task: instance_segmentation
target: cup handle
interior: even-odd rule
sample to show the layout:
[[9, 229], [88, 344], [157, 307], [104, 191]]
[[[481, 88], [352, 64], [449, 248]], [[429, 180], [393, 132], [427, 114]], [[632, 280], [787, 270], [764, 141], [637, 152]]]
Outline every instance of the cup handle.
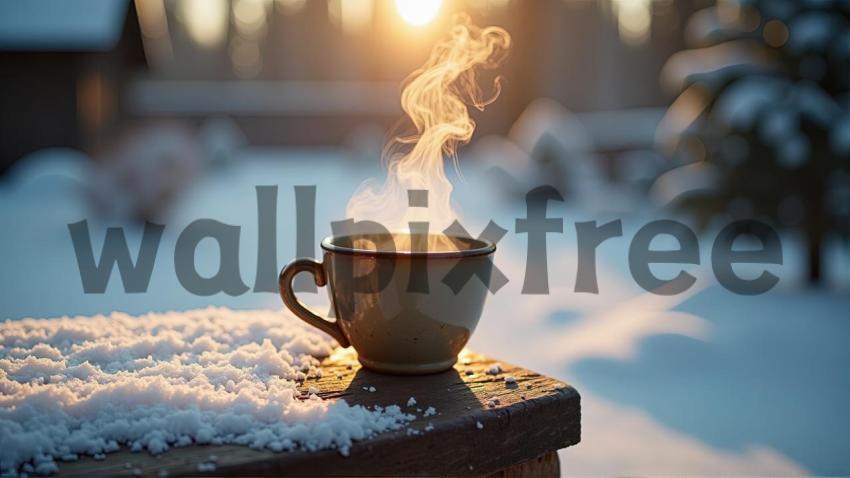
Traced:
[[324, 269], [322, 264], [311, 259], [301, 258], [291, 262], [281, 270], [279, 277], [279, 286], [281, 298], [288, 309], [305, 322], [329, 334], [343, 347], [349, 347], [350, 343], [343, 333], [338, 322], [332, 322], [315, 314], [302, 305], [296, 297], [292, 288], [292, 281], [299, 272], [309, 272], [313, 275], [316, 285], [321, 287], [326, 285], [326, 278]]

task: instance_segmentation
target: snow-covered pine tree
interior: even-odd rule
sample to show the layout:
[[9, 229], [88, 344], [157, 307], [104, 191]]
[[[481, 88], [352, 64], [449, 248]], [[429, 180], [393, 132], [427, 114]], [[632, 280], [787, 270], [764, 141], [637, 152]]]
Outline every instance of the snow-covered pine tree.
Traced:
[[673, 55], [665, 66], [661, 78], [679, 93], [659, 128], [659, 142], [678, 158], [700, 162], [714, 179], [711, 189], [681, 197], [675, 205], [698, 214], [703, 221], [723, 215], [755, 217], [770, 220], [776, 225], [792, 227], [801, 232], [807, 244], [808, 278], [813, 283], [821, 282], [822, 247], [826, 238], [839, 234], [846, 241], [850, 227], [850, 0], [720, 0], [716, 6], [695, 13], [688, 22], [687, 32], [690, 49]]

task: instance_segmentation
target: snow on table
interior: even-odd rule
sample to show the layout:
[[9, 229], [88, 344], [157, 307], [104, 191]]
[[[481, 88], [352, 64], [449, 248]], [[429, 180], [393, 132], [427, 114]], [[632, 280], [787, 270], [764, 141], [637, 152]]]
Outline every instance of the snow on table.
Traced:
[[275, 451], [334, 449], [346, 455], [354, 441], [401, 428], [414, 417], [397, 406], [373, 407], [351, 406], [343, 399], [326, 400], [298, 389], [304, 381], [320, 377], [319, 359], [332, 353], [335, 342], [290, 315], [275, 311], [236, 311], [221, 307], [134, 317], [119, 313], [104, 316], [7, 321], [0, 324], [0, 471], [4, 474], [19, 472], [43, 474], [57, 472], [57, 460], [73, 461], [88, 454], [98, 460], [122, 447], [158, 454], [190, 444], [234, 444]]
[[[74, 476], [156, 476], [164, 472], [171, 476], [195, 476], [202, 474], [217, 476], [452, 476], [473, 474], [485, 476], [498, 472], [505, 476], [556, 476], [558, 469], [557, 450], [579, 442], [581, 424], [580, 397], [573, 388], [557, 380], [503, 362], [504, 373], [516, 378], [516, 385], [506, 384], [502, 376], [485, 373], [497, 360], [467, 351], [462, 352], [460, 363], [445, 372], [420, 376], [384, 375], [361, 368], [353, 349], [337, 349], [321, 363], [321, 377], [309, 378], [297, 386], [303, 396], [316, 395], [327, 400], [344, 399], [350, 404], [376, 410], [402, 403], [402, 410], [416, 418], [403, 428], [382, 433], [370, 439], [354, 442], [346, 457], [333, 449], [309, 451], [298, 449], [281, 453], [235, 445], [186, 446], [157, 456], [123, 450], [108, 455], [100, 461], [85, 457], [76, 462], [63, 464], [59, 475]], [[491, 408], [485, 405], [491, 400], [498, 404]], [[408, 404], [412, 396], [417, 403]]]

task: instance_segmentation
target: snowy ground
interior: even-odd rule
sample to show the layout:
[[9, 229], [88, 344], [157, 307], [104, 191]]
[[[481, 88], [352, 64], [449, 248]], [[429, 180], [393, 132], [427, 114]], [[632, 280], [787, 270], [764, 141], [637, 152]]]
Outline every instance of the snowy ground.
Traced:
[[[847, 474], [850, 470], [850, 374], [846, 374], [850, 335], [847, 255], [833, 250], [828, 261], [830, 269], [843, 271], [825, 291], [808, 290], [798, 284], [799, 254], [792, 237], [783, 241], [785, 265], [770, 268], [783, 279], [772, 292], [754, 297], [733, 295], [713, 282], [709, 256], [712, 236], [702, 239], [701, 264], [689, 268], [699, 280], [687, 293], [667, 298], [646, 293], [634, 284], [627, 266], [628, 240], [644, 222], [662, 216], [639, 208], [623, 217], [624, 237], [606, 242], [599, 248], [599, 295], [573, 293], [576, 254], [574, 221], [595, 220], [603, 222], [613, 217], [576, 209], [570, 203], [550, 206], [550, 214], [565, 217], [565, 234], [549, 236], [549, 268], [551, 295], [521, 296], [526, 237], [513, 232], [515, 218], [525, 215], [522, 204], [502, 202], [474, 166], [463, 169], [467, 183], [457, 185], [457, 197], [465, 216], [464, 225], [475, 235], [490, 218], [511, 231], [500, 244], [496, 263], [512, 281], [490, 299], [470, 346], [474, 349], [549, 374], [574, 384], [583, 396], [583, 443], [562, 453], [564, 472], [569, 475], [626, 474]], [[174, 274], [173, 251], [177, 235], [192, 219], [209, 218], [242, 226], [240, 261], [242, 280], [252, 287], [255, 272], [257, 231], [254, 186], [278, 184], [278, 267], [295, 255], [293, 185], [317, 185], [317, 240], [330, 232], [329, 221], [342, 218], [344, 204], [361, 179], [374, 174], [368, 167], [344, 162], [339, 151], [320, 152], [258, 152], [242, 155], [241, 162], [219, 167], [188, 191], [162, 223], [167, 224], [148, 293], [124, 294], [116, 272], [105, 294], [84, 294], [66, 224], [88, 218], [96, 251], [100, 251], [105, 227], [121, 224], [97, 217], [66, 180], [56, 178], [0, 184], [0, 215], [8, 226], [0, 239], [1, 317], [12, 319], [105, 313], [117, 310], [134, 314], [222, 305], [239, 309], [280, 307], [277, 294], [249, 292], [240, 296], [196, 297], [183, 290]], [[196, 259], [201, 273], [212, 273], [218, 265], [218, 247], [205, 241], [198, 248]], [[128, 239], [132, 251], [137, 251], [142, 228], [130, 225]], [[304, 294], [306, 302], [326, 308], [326, 296]]]

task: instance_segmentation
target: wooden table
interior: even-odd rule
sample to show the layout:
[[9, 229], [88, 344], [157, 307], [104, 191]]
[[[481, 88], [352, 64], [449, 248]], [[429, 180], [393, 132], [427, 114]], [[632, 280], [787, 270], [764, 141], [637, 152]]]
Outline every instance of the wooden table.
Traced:
[[[576, 444], [580, 441], [580, 396], [574, 388], [551, 378], [501, 362], [502, 373], [487, 373], [497, 361], [472, 353], [464, 353], [453, 370], [433, 375], [414, 377], [382, 375], [360, 368], [352, 352], [344, 350], [324, 361], [322, 378], [308, 380], [301, 385], [305, 391], [310, 387], [317, 388], [322, 398], [344, 398], [348, 403], [368, 406], [397, 404], [407, 411], [406, 402], [413, 395], [422, 411], [433, 405], [438, 414], [428, 417], [419, 412], [410, 427], [420, 432], [414, 434], [405, 429], [382, 434], [372, 439], [355, 443], [347, 458], [332, 450], [309, 452], [285, 452], [259, 451], [239, 446], [194, 446], [173, 449], [159, 456], [123, 450], [109, 455], [101, 462], [86, 457], [80, 461], [60, 464], [60, 476], [114, 476], [139, 474], [156, 476], [165, 469], [169, 476], [199, 475], [198, 463], [209, 462], [210, 455], [217, 457], [216, 470], [209, 475], [307, 475], [439, 475], [558, 476], [559, 466], [556, 450]], [[505, 376], [515, 377], [515, 383], [506, 383]], [[363, 387], [375, 387], [376, 392], [369, 392]]]

